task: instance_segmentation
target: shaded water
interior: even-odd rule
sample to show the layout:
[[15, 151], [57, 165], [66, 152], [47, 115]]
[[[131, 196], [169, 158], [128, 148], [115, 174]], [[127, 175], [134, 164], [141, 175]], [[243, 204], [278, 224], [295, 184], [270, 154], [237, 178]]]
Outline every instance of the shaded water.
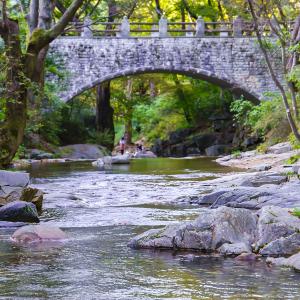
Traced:
[[170, 159], [136, 160], [129, 166], [119, 166], [108, 172], [99, 171], [91, 167], [89, 163], [72, 163], [64, 165], [49, 165], [31, 169], [34, 185], [46, 192], [42, 221], [60, 226], [68, 233], [70, 240], [63, 244], [56, 244], [22, 247], [12, 244], [9, 239], [12, 229], [0, 229], [0, 299], [202, 299], [300, 299], [299, 274], [283, 269], [270, 269], [262, 262], [246, 263], [218, 257], [207, 257], [178, 252], [167, 251], [133, 250], [125, 246], [131, 237], [150, 228], [195, 218], [201, 208], [189, 206], [177, 206], [169, 202], [180, 196], [197, 194], [202, 191], [198, 182], [232, 170], [219, 166], [208, 159]]

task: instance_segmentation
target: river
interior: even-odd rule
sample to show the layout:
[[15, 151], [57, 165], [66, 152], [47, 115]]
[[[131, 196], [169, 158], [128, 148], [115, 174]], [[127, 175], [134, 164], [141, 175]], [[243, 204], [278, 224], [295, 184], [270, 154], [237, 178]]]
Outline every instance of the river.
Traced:
[[249, 263], [236, 261], [230, 258], [225, 259], [217, 256], [202, 256], [197, 253], [174, 252], [170, 251], [134, 250], [127, 247], [128, 241], [137, 234], [149, 229], [180, 221], [194, 219], [202, 208], [175, 204], [173, 200], [181, 196], [198, 194], [202, 191], [199, 182], [234, 170], [219, 165], [207, 158], [187, 159], [174, 159], [160, 158], [136, 160], [129, 166], [117, 166], [109, 171], [100, 171], [92, 167], [90, 163], [74, 163], [38, 166], [30, 170], [34, 185], [45, 192], [44, 208], [41, 221], [62, 227], [69, 237], [68, 242], [33, 246], [18, 246], [13, 244], [9, 238], [14, 229], [0, 229], [0, 299], [105, 299], [109, 300], [120, 299], [136, 300], [151, 299], [300, 299], [300, 275], [289, 270], [267, 267], [263, 261]]

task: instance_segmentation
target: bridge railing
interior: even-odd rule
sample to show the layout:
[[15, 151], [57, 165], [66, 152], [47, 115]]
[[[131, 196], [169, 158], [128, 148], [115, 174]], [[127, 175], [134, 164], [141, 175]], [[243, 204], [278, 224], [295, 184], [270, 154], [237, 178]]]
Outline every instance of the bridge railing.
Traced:
[[[121, 22], [101, 22], [93, 21], [87, 18], [82, 22], [70, 23], [69, 25], [63, 34], [65, 36], [79, 36], [88, 38], [97, 37], [119, 37], [123, 38], [136, 37], [178, 37], [182, 36], [189, 37], [234, 37], [255, 36], [254, 25], [252, 22], [246, 21], [239, 17], [231, 22], [205, 22], [200, 16], [196, 22], [170, 22], [163, 16], [158, 23], [148, 22], [130, 22], [125, 16]], [[272, 27], [268, 21], [264, 21], [259, 23], [259, 29], [264, 36], [270, 36], [274, 35]], [[289, 25], [292, 26], [292, 21]]]

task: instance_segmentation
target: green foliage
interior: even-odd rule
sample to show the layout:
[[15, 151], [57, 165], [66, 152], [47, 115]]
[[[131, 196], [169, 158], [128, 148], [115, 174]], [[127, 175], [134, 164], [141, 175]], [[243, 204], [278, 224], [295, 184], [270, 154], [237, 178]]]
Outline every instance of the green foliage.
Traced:
[[290, 212], [292, 215], [297, 217], [300, 218], [300, 209], [299, 208], [295, 208], [290, 211]]
[[113, 139], [113, 135], [107, 130], [103, 131], [105, 132], [92, 131], [90, 132], [90, 136], [87, 141], [90, 143], [104, 146], [109, 147], [111, 144]]
[[243, 98], [242, 98], [232, 102], [230, 106], [230, 111], [233, 113], [234, 119], [237, 123], [243, 126], [251, 126], [249, 118], [250, 118], [250, 114], [254, 107], [254, 105], [252, 102], [248, 101]]
[[292, 156], [285, 162], [288, 164], [293, 164], [299, 161], [300, 157], [300, 154], [297, 154]]
[[240, 150], [236, 150], [231, 153], [231, 154], [233, 158], [239, 158], [241, 155], [241, 151]]
[[286, 139], [290, 131], [288, 124], [287, 124], [285, 112], [282, 106], [281, 99], [277, 98], [273, 98], [272, 101], [262, 101], [259, 105], [255, 105], [249, 101], [242, 99], [237, 100], [233, 101], [230, 107], [230, 111], [233, 113], [235, 121], [240, 125], [246, 127], [252, 132], [258, 134], [262, 138], [267, 138], [269, 144], [273, 144], [281, 141]]
[[290, 143], [293, 149], [300, 149], [300, 142], [298, 141], [293, 133], [290, 133], [289, 137], [288, 135], [288, 140]]

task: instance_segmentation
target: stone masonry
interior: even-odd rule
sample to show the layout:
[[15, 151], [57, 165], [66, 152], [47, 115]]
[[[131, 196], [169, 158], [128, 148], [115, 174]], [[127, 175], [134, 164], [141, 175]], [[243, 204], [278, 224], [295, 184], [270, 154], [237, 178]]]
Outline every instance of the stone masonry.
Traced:
[[[247, 98], [256, 101], [261, 100], [266, 92], [273, 92], [277, 90], [269, 75], [265, 61], [255, 38], [247, 37], [236, 38], [230, 37], [170, 37], [162, 38], [158, 37], [140, 38], [103, 38], [61, 37], [52, 43], [49, 50], [49, 54], [61, 68], [67, 71], [68, 75], [60, 96], [62, 100], [66, 102], [86, 90], [104, 81], [123, 76], [146, 73], [165, 72], [183, 74], [208, 81], [229, 89], [238, 95], [243, 95]], [[273, 57], [273, 62], [276, 66], [277, 75], [282, 79], [283, 75], [280, 66], [280, 57]], [[59, 84], [59, 78], [52, 74], [47, 74], [48, 80]]]

